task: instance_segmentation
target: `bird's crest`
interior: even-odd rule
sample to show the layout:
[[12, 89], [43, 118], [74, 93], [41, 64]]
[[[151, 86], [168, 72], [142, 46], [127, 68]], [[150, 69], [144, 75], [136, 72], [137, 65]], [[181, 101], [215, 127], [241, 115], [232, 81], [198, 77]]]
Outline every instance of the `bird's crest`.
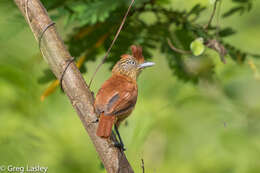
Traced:
[[144, 62], [144, 58], [142, 52], [142, 47], [140, 46], [132, 45], [131, 48], [133, 57], [135, 57], [138, 61], [140, 63]]
[[[139, 63], [143, 63], [144, 62], [144, 58], [142, 54], [142, 47], [140, 46], [132, 45], [131, 47], [132, 55], [134, 58], [136, 58]], [[128, 58], [130, 55], [131, 57], [131, 55], [125, 54], [124, 54], [120, 57], [123, 59]]]

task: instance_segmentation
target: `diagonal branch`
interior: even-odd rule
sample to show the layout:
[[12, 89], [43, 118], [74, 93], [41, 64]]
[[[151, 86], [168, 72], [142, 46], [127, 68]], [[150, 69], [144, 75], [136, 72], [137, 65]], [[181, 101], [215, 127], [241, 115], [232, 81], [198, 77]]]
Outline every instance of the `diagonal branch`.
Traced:
[[170, 48], [174, 51], [181, 54], [192, 54], [192, 52], [190, 51], [188, 51], [177, 48], [174, 46], [169, 38], [167, 38], [167, 41]]
[[217, 7], [217, 4], [219, 0], [215, 0], [212, 13], [211, 14], [210, 18], [208, 22], [204, 27], [205, 30], [209, 29], [207, 28], [210, 27], [212, 21], [215, 15]]
[[[102, 139], [96, 136], [96, 132], [97, 124], [91, 123], [96, 119], [96, 115], [94, 111], [93, 104], [94, 99], [91, 92], [86, 84], [75, 63], [71, 63], [67, 69], [65, 74], [63, 78], [63, 88], [66, 94], [70, 100], [72, 105], [76, 111], [93, 143], [104, 166], [108, 173], [133, 173], [131, 166], [125, 156], [123, 152], [114, 147], [111, 147], [111, 140]], [[67, 64], [67, 60], [72, 57], [66, 49], [64, 44], [57, 32], [55, 26], [51, 26], [46, 31], [43, 36], [41, 40], [41, 51], [44, 58], [57, 78], [60, 79], [63, 72]], [[19, 8], [29, 24], [36, 39], [38, 40], [42, 32], [46, 26], [52, 22], [47, 13], [46, 10], [41, 3], [40, 0], [14, 0], [16, 4]], [[113, 140], [115, 140], [114, 134], [112, 136]]]

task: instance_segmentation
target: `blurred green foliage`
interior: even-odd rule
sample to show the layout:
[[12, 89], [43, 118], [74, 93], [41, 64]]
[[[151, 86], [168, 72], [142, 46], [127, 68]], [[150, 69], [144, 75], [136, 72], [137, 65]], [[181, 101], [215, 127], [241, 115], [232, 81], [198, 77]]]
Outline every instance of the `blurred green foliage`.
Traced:
[[[212, 41], [212, 39], [217, 40], [220, 45], [223, 45], [226, 50], [219, 53], [223, 62], [226, 51], [233, 60], [239, 63], [243, 62], [249, 54], [244, 50], [238, 49], [235, 45], [231, 45], [223, 42], [223, 38], [231, 36], [236, 33], [232, 26], [219, 28], [216, 24], [208, 26], [208, 29], [205, 28], [206, 23], [202, 24], [198, 22], [201, 16], [206, 9], [212, 10], [213, 5], [208, 3], [209, 7], [198, 3], [194, 5], [190, 9], [180, 10], [176, 8], [168, 8], [171, 1], [159, 0], [140, 0], [136, 2], [129, 16], [120, 36], [111, 52], [110, 57], [107, 61], [113, 65], [122, 54], [126, 53], [131, 44], [138, 44], [143, 46], [144, 50], [144, 56], [147, 58], [151, 57], [151, 50], [159, 46], [162, 53], [166, 55], [169, 65], [175, 76], [183, 80], [188, 81], [198, 82], [199, 79], [204, 77], [211, 78], [214, 70], [214, 63], [203, 67], [203, 74], [199, 71], [194, 73], [190, 73], [191, 70], [188, 63], [192, 63], [193, 61], [197, 61], [197, 57], [191, 56], [184, 56], [171, 50], [166, 40], [169, 38], [175, 46], [186, 50], [190, 50], [190, 46], [193, 40], [201, 37], [205, 40], [205, 44]], [[104, 40], [104, 44], [92, 51], [85, 62], [96, 60], [96, 57], [109, 48], [115, 33], [121, 22], [123, 16], [129, 4], [129, 1], [123, 0], [108, 0], [104, 1], [96, 0], [81, 0], [73, 1], [74, 0], [61, 1], [57, 0], [51, 1], [46, 0], [42, 2], [51, 13], [53, 11], [52, 17], [55, 19], [63, 18], [64, 26], [74, 26], [66, 41], [72, 56], [77, 57], [89, 50], [93, 48], [96, 43], [105, 35], [110, 35]], [[242, 15], [245, 11], [245, 7], [249, 11], [254, 3], [250, 0], [233, 0], [232, 3], [236, 6], [229, 9], [223, 16], [224, 18], [236, 14], [239, 10]], [[211, 47], [214, 51], [219, 45]], [[217, 5], [220, 4], [220, 0], [216, 0]], [[200, 56], [207, 56], [206, 53]], [[211, 75], [203, 75], [207, 73]]]
[[[126, 153], [129, 160], [137, 172], [141, 172], [141, 158], [144, 159], [146, 172], [207, 173], [258, 173], [260, 169], [260, 142], [259, 138], [260, 132], [260, 95], [259, 90], [260, 82], [257, 76], [260, 63], [259, 59], [252, 59], [249, 52], [259, 53], [260, 1], [222, 1], [221, 16], [231, 12], [230, 17], [220, 18], [220, 42], [225, 46], [229, 54], [224, 65], [219, 59], [219, 55], [214, 50], [208, 49], [199, 57], [180, 54], [170, 49], [165, 39], [169, 38], [176, 47], [185, 50], [190, 50], [190, 43], [200, 36], [206, 40], [216, 38], [216, 20], [212, 21], [212, 25], [207, 32], [202, 28], [208, 21], [213, 7], [208, 0], [157, 0], [153, 6], [146, 0], [136, 2], [123, 30], [115, 44], [106, 64], [101, 68], [92, 86], [95, 92], [110, 74], [109, 68], [118, 59], [121, 54], [128, 53], [130, 44], [139, 44], [144, 47], [145, 58], [151, 58], [156, 62], [156, 66], [143, 72], [139, 79], [139, 97], [135, 111], [128, 121], [128, 125], [119, 128], [127, 149]], [[37, 45], [29, 28], [11, 0], [0, 1], [0, 126], [0, 165], [14, 165], [18, 166], [38, 164], [49, 167], [49, 172], [67, 173], [74, 172], [105, 172], [101, 165], [93, 146], [79, 120], [65, 95], [59, 91], [48, 97], [44, 102], [40, 101], [41, 92], [46, 88], [48, 81], [54, 77], [45, 69], [49, 68], [40, 55]], [[44, 4], [48, 9], [73, 56], [77, 57], [88, 52], [103, 35], [109, 34], [103, 45], [89, 52], [84, 68], [89, 69], [85, 75], [87, 82], [107, 49], [130, 1], [122, 0], [115, 0], [110, 6], [105, 4], [113, 1], [83, 0], [42, 0]], [[245, 56], [251, 59], [256, 65], [255, 71], [251, 69]], [[244, 14], [240, 16], [241, 11], [230, 12], [233, 8], [241, 7], [245, 8]], [[245, 12], [254, 3], [250, 13]], [[192, 83], [183, 81], [195, 81], [197, 85]]]

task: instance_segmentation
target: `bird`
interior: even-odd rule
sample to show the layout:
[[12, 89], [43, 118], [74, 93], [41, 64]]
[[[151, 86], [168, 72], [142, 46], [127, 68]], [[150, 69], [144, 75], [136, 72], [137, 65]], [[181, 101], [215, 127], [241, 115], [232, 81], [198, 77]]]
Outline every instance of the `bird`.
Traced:
[[111, 136], [113, 125], [120, 142], [120, 143], [114, 145], [125, 150], [123, 142], [119, 133], [118, 129], [122, 121], [124, 120], [131, 114], [135, 107], [138, 95], [137, 79], [139, 75], [144, 68], [152, 66], [156, 64], [152, 62], [145, 62], [142, 53], [142, 47], [134, 45], [131, 45], [132, 55], [127, 54], [123, 54], [118, 62], [113, 66], [111, 77], [106, 80], [98, 91], [94, 103], [94, 107], [96, 112], [98, 116], [98, 125], [96, 135], [102, 138], [108, 138]]

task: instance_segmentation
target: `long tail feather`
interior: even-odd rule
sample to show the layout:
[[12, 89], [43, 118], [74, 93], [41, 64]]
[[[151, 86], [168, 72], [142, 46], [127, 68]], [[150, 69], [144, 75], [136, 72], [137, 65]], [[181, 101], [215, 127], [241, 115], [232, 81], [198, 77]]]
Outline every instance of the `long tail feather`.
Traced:
[[104, 138], [108, 138], [111, 134], [113, 125], [114, 125], [115, 121], [115, 116], [105, 116], [103, 113], [100, 117], [98, 127], [96, 132], [97, 136]]

